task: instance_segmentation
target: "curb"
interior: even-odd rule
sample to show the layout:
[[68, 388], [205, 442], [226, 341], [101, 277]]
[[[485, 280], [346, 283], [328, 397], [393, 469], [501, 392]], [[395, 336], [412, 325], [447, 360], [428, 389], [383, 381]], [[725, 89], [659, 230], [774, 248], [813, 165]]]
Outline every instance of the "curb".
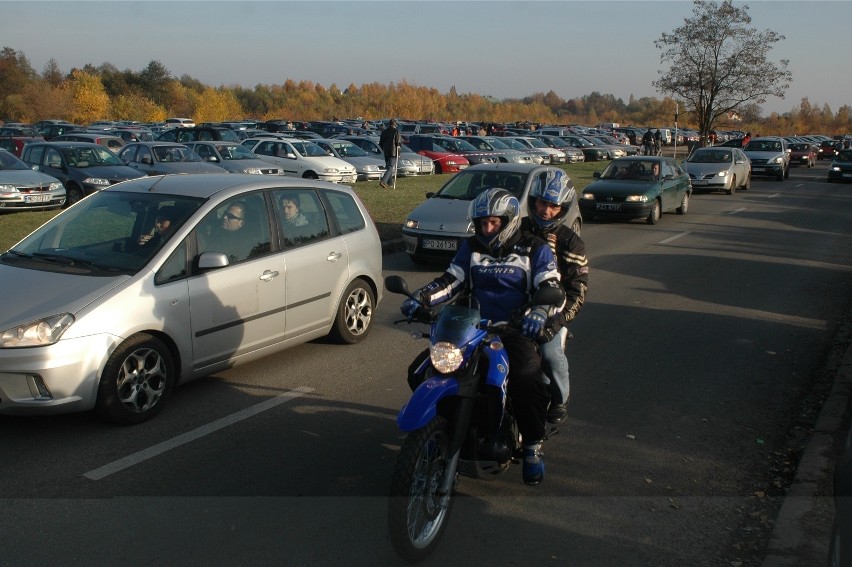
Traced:
[[[832, 388], [821, 409], [812, 435], [799, 463], [792, 483], [785, 497], [775, 522], [762, 567], [780, 567], [825, 564], [830, 543], [827, 539], [823, 542], [806, 541], [805, 521], [808, 515], [814, 513], [817, 501], [826, 497], [821, 488], [832, 481], [834, 462], [837, 457], [835, 447], [835, 437], [845, 423], [844, 419], [852, 397], [852, 345], [849, 345], [837, 367], [837, 371]], [[814, 558], [815, 551], [823, 552], [822, 558]]]

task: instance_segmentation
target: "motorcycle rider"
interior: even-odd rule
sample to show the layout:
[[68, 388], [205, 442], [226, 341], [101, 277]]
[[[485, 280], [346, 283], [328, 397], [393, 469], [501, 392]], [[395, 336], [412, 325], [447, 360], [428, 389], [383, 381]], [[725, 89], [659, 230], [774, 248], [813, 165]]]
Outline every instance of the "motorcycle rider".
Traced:
[[[402, 313], [411, 319], [421, 304], [430, 307], [447, 301], [460, 292], [469, 292], [479, 303], [482, 316], [494, 322], [509, 321], [514, 313], [527, 306], [536, 289], [543, 286], [559, 287], [559, 275], [552, 251], [545, 242], [534, 236], [520, 231], [521, 213], [519, 200], [505, 189], [491, 188], [484, 191], [471, 202], [468, 215], [475, 228], [475, 235], [463, 240], [448, 268], [442, 275], [412, 294], [420, 300], [406, 299], [401, 306]], [[540, 333], [548, 317], [558, 309], [551, 306], [532, 306], [522, 320], [522, 332], [508, 330], [500, 335], [510, 360], [508, 390], [518, 427], [523, 440], [523, 479], [526, 484], [537, 485], [544, 479], [544, 464], [541, 453], [541, 444], [544, 438], [546, 413], [550, 397], [542, 370], [541, 358], [534, 340]]]
[[562, 286], [566, 295], [566, 303], [557, 314], [549, 318], [546, 324], [547, 335], [554, 337], [540, 347], [545, 364], [549, 370], [551, 402], [547, 414], [547, 422], [558, 423], [567, 418], [567, 405], [570, 398], [569, 366], [565, 351], [565, 345], [568, 335], [567, 323], [573, 320], [583, 305], [588, 285], [588, 264], [584, 243], [577, 233], [564, 223], [575, 196], [575, 191], [570, 179], [562, 170], [553, 170], [537, 180], [531, 189], [527, 201], [527, 217], [523, 219], [521, 228], [546, 241], [556, 256]]

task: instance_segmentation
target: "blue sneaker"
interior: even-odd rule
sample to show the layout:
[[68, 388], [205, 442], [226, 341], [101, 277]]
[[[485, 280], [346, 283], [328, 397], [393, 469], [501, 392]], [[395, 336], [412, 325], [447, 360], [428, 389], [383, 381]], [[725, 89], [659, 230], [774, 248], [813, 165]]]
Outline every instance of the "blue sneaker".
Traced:
[[542, 482], [544, 475], [545, 466], [542, 458], [541, 443], [537, 443], [523, 446], [523, 465], [522, 474], [525, 484], [530, 485], [536, 485]]

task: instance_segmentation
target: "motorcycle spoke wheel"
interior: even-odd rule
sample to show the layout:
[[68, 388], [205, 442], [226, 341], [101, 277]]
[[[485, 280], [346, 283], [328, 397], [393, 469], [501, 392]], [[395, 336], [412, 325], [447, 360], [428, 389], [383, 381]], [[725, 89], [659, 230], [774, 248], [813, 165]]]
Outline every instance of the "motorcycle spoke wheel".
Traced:
[[442, 417], [437, 417], [423, 428], [410, 434], [401, 448], [391, 483], [388, 513], [388, 529], [394, 548], [404, 558], [411, 561], [421, 560], [433, 552], [444, 532], [450, 508], [441, 506], [438, 490], [444, 479], [449, 438], [448, 421]]

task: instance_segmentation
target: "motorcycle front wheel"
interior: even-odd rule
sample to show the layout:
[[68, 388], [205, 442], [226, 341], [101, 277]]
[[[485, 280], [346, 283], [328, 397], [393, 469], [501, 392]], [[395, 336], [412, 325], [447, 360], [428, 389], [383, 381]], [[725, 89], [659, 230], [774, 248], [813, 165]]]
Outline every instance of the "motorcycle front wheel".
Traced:
[[449, 455], [447, 454], [450, 434], [448, 420], [438, 415], [426, 426], [409, 434], [401, 448], [391, 481], [388, 508], [388, 529], [393, 546], [400, 556], [412, 562], [419, 561], [433, 553], [443, 533], [449, 516], [451, 500], [447, 507], [440, 507], [437, 491], [442, 484]]

